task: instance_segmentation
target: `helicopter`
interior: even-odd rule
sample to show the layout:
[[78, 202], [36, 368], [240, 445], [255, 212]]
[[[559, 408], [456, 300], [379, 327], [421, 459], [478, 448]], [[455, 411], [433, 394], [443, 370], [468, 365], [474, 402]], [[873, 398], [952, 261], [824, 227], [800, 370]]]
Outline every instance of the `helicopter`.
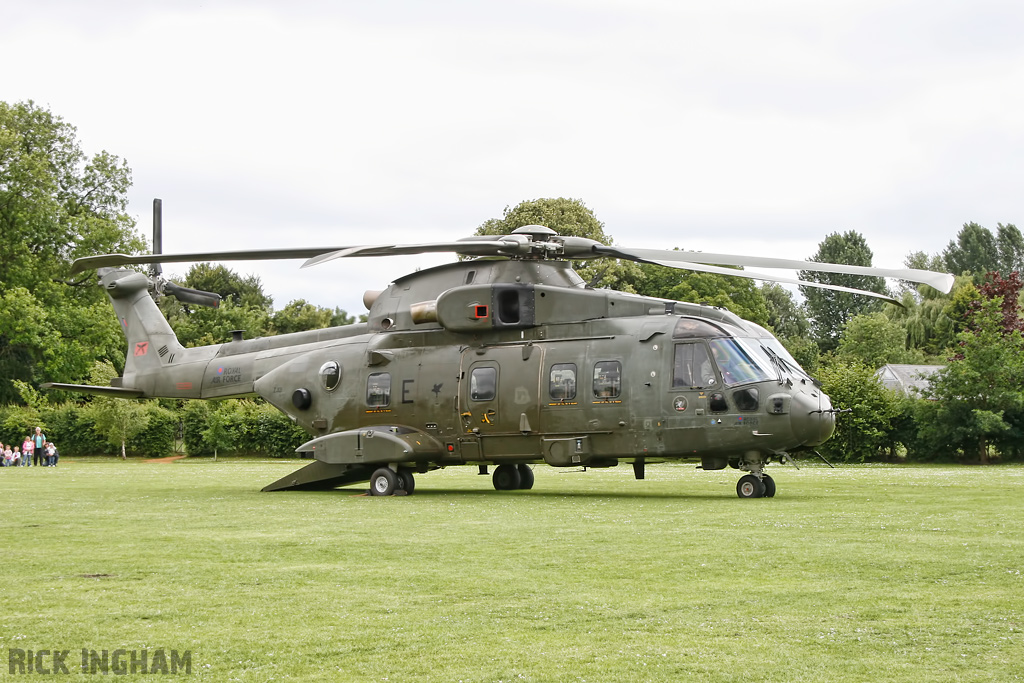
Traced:
[[[826, 441], [834, 433], [837, 411], [819, 385], [768, 330], [721, 308], [588, 287], [570, 262], [609, 258], [851, 292], [897, 302], [884, 294], [736, 269], [747, 266], [893, 277], [950, 291], [952, 275], [913, 269], [887, 269], [786, 259], [609, 246], [590, 239], [560, 235], [546, 226], [528, 225], [502, 236], [477, 236], [446, 242], [168, 254], [161, 253], [160, 200], [154, 201], [154, 254], [89, 256], [74, 261], [73, 273], [96, 269], [99, 283], [109, 296], [128, 343], [124, 373], [108, 386], [50, 383], [43, 387], [127, 398], [214, 399], [258, 395], [286, 414], [311, 436], [295, 450], [313, 462], [265, 487], [264, 491], [326, 489], [368, 482], [372, 496], [413, 494], [417, 475], [456, 465], [477, 466], [498, 491], [530, 490], [536, 481], [533, 466], [607, 468], [630, 462], [636, 479], [644, 480], [646, 464], [667, 461], [697, 462], [703, 470], [740, 469], [736, 490], [740, 498], [774, 497], [777, 483], [764, 469], [772, 461], [784, 463]], [[382, 290], [365, 292], [366, 322], [253, 339], [236, 330], [231, 342], [192, 348], [182, 346], [156, 304], [160, 296], [174, 296], [184, 303], [217, 306], [219, 295], [183, 287], [163, 278], [159, 263], [302, 258], [308, 268], [339, 259], [450, 252], [465, 259], [404, 275]], [[149, 264], [148, 273], [125, 267]]]

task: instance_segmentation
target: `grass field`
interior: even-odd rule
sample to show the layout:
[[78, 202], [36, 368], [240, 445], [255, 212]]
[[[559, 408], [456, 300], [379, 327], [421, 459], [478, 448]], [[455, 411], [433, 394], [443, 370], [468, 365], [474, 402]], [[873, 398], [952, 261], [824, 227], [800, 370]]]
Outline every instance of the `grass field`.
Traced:
[[1024, 466], [979, 468], [870, 466], [774, 468], [778, 497], [744, 501], [735, 497], [736, 471], [704, 472], [682, 465], [650, 465], [646, 481], [634, 481], [629, 466], [583, 473], [539, 468], [533, 491], [498, 492], [471, 467], [420, 475], [413, 497], [361, 497], [359, 488], [320, 492], [261, 493], [259, 489], [301, 465], [298, 461], [188, 460], [161, 464], [107, 460], [63, 461], [59, 468], [0, 469], [3, 524], [0, 641], [5, 661], [12, 649], [70, 649], [68, 680], [97, 680], [77, 670], [79, 649], [190, 650], [193, 679], [224, 681], [317, 680], [424, 681], [1008, 681], [1024, 679]]

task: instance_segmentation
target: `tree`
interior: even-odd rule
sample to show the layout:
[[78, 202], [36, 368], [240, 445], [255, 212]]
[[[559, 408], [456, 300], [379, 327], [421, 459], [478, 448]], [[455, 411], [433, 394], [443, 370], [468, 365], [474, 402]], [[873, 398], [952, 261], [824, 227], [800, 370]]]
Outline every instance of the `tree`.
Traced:
[[969, 326], [973, 309], [981, 298], [981, 294], [969, 274], [957, 278], [956, 282], [947, 302], [941, 311], [951, 321], [954, 337]]
[[903, 307], [887, 306], [884, 313], [890, 320], [904, 329], [906, 348], [911, 351], [918, 351], [927, 356], [945, 356], [945, 351], [955, 342], [955, 329], [954, 322], [946, 312], [952, 297], [926, 285], [920, 285], [916, 290], [904, 290], [902, 297]]
[[123, 364], [124, 340], [102, 291], [88, 277], [71, 286], [63, 282], [73, 258], [100, 252], [139, 253], [145, 246], [127, 212], [127, 191], [131, 183], [131, 173], [125, 162], [104, 151], [88, 159], [78, 146], [75, 127], [31, 102], [14, 104], [0, 103], [0, 322], [0, 403], [20, 400], [10, 380], [18, 379], [36, 384], [46, 381], [81, 381], [89, 375], [96, 357], [118, 365]]
[[[345, 310], [340, 307], [335, 307], [331, 317], [330, 326], [340, 326], [349, 325], [358, 321], [355, 315], [349, 315]], [[359, 316], [359, 320], [363, 322], [367, 321], [367, 314], [363, 314]]]
[[236, 438], [231, 428], [234, 416], [223, 404], [210, 412], [206, 425], [201, 432], [202, 437], [213, 450], [214, 460], [216, 460], [219, 450], [229, 451], [235, 447]]
[[271, 318], [272, 298], [264, 293], [259, 278], [253, 275], [243, 276], [225, 266], [202, 263], [193, 265], [183, 280], [184, 286], [220, 294], [224, 298], [218, 308], [187, 305], [170, 296], [161, 298], [160, 307], [179, 340], [185, 347], [190, 347], [229, 342], [232, 338], [232, 330], [243, 330], [249, 338], [272, 334]]
[[642, 295], [696, 303], [702, 303], [727, 309], [741, 317], [761, 325], [767, 325], [769, 316], [767, 304], [759, 288], [753, 280], [741, 276], [733, 277], [717, 274], [682, 270], [659, 265], [643, 264], [639, 266], [643, 276], [637, 283], [636, 292]]
[[[996, 272], [989, 273], [985, 282], [979, 289], [979, 294], [985, 299], [999, 302], [1000, 312], [1000, 326], [1004, 335], [1018, 335], [1024, 332], [1024, 321], [1021, 316], [1021, 297], [1024, 290], [1024, 284], [1019, 273], [1015, 271], [1005, 277]], [[980, 306], [976, 301], [972, 310], [977, 310]]]
[[[936, 375], [924, 395], [938, 402], [921, 407], [920, 429], [932, 443], [950, 446], [969, 456], [976, 455], [980, 462], [987, 464], [993, 444], [1004, 452], [1016, 453], [1024, 429], [1024, 337], [1021, 333], [1019, 298], [1020, 284], [1020, 280], [987, 288], [971, 312], [969, 328], [959, 334], [958, 352], [945, 368]], [[1008, 320], [1008, 308], [1014, 312], [1016, 320]]]
[[[904, 267], [909, 268], [942, 272], [946, 270], [946, 265], [942, 255], [930, 255], [922, 251], [916, 251], [908, 254], [904, 261]], [[905, 280], [899, 280], [897, 287], [900, 294], [910, 292], [916, 297], [921, 286], [917, 283]], [[929, 287], [928, 289], [932, 291], [938, 291]]]
[[331, 309], [319, 307], [309, 303], [302, 299], [292, 301], [282, 309], [274, 313], [271, 319], [272, 328], [278, 334], [286, 334], [296, 332], [323, 328], [331, 326], [335, 312]]
[[985, 273], [999, 268], [1000, 254], [995, 238], [989, 230], [974, 222], [964, 224], [955, 241], [950, 241], [942, 255], [947, 269], [955, 275], [971, 274], [979, 285], [983, 281]]
[[997, 224], [996, 246], [998, 257], [997, 266], [1000, 272], [1006, 274], [1024, 269], [1024, 237], [1016, 226], [1012, 224]]
[[220, 294], [224, 300], [230, 300], [237, 307], [253, 307], [271, 311], [274, 299], [264, 293], [261, 280], [257, 275], [251, 274], [243, 276], [223, 265], [206, 263], [198, 263], [191, 267], [185, 278], [185, 286], [204, 291]]
[[[877, 310], [880, 306], [879, 300], [868, 296], [813, 287], [800, 286], [811, 320], [811, 327], [815, 340], [822, 351], [830, 351], [837, 347], [840, 335], [848, 320], [856, 315]], [[854, 230], [843, 234], [831, 233], [820, 243], [818, 251], [808, 260], [860, 266], [872, 266], [873, 254], [862, 235]], [[799, 279], [881, 293], [887, 292], [884, 278], [801, 270]]]
[[760, 290], [765, 302], [768, 313], [767, 324], [778, 338], [782, 339], [807, 337], [809, 330], [809, 323], [803, 310], [794, 300], [792, 294], [778, 283], [766, 282], [761, 285]]
[[268, 335], [270, 330], [270, 316], [266, 310], [256, 307], [247, 307], [234, 305], [231, 299], [226, 299], [217, 309], [198, 307], [188, 313], [180, 309], [167, 315], [168, 320], [179, 340], [185, 347], [192, 347], [231, 342], [233, 330], [243, 330], [248, 338]]
[[[126, 443], [147, 427], [149, 415], [145, 404], [141, 401], [105, 396], [95, 396], [92, 401], [88, 410], [96, 428], [110, 445], [119, 447], [122, 459], [126, 459]], [[118, 375], [113, 366], [105, 362], [96, 362], [90, 383], [99, 386], [109, 386], [110, 380]]]
[[847, 362], [836, 361], [821, 367], [818, 375], [824, 392], [830, 397], [834, 407], [841, 410], [849, 409], [853, 412], [838, 415], [835, 435], [819, 448], [830, 459], [863, 462], [893, 448], [895, 420], [900, 413], [900, 404], [897, 396], [882, 385], [873, 368], [858, 361]]
[[882, 312], [855, 315], [847, 324], [836, 352], [836, 358], [849, 362], [855, 361], [875, 369], [889, 363], [921, 363], [924, 359], [920, 352], [915, 353], [906, 349], [906, 331], [904, 327], [890, 319]]
[[[574, 236], [588, 238], [607, 245], [613, 244], [612, 238], [605, 233], [603, 224], [581, 200], [561, 198], [545, 198], [525, 201], [514, 207], [505, 207], [503, 217], [499, 219], [489, 219], [478, 227], [475, 235], [505, 235], [520, 227], [528, 225], [543, 225], [563, 236]], [[573, 267], [588, 284], [597, 287], [604, 287], [635, 293], [635, 283], [644, 276], [636, 263], [611, 259], [599, 259], [592, 261], [574, 262]]]

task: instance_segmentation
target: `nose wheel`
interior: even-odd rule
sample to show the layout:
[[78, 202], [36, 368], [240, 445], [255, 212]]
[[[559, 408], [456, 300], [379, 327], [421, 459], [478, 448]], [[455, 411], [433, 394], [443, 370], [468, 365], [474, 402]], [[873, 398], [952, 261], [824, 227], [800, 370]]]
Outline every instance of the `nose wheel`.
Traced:
[[761, 475], [760, 478], [753, 474], [749, 474], [740, 478], [736, 486], [738, 498], [749, 498], [774, 497], [776, 492], [776, 486], [774, 480], [768, 475]]
[[759, 498], [764, 496], [766, 488], [759, 478], [751, 474], [749, 474], [740, 478], [737, 484], [737, 495], [741, 498]]

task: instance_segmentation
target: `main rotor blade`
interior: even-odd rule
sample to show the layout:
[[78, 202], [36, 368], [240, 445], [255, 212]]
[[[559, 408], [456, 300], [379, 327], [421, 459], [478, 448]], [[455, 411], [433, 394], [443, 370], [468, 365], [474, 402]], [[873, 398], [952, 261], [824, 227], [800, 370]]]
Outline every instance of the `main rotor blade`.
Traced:
[[786, 284], [800, 285], [875, 297], [903, 308], [903, 303], [885, 294], [864, 290], [773, 275], [748, 271], [680, 261], [662, 261], [651, 259], [632, 259], [642, 262], [684, 270], [689, 270], [735, 276], [758, 280], [764, 280]]
[[388, 244], [351, 247], [335, 250], [309, 258], [301, 267], [305, 268], [321, 264], [335, 259], [353, 257], [373, 257], [448, 252], [466, 256], [505, 256], [524, 255], [530, 251], [531, 244], [525, 236], [479, 236], [455, 241], [417, 244]]
[[[632, 260], [667, 261], [721, 265], [744, 266], [798, 270], [807, 270], [868, 276], [896, 278], [926, 284], [944, 293], [948, 293], [952, 288], [955, 279], [951, 274], [915, 269], [892, 269], [777, 258], [723, 254], [701, 252], [612, 247], [601, 245], [594, 247], [596, 253]], [[813, 285], [808, 281], [799, 281], [803, 285]]]
[[145, 254], [139, 255], [107, 254], [84, 257], [74, 260], [71, 273], [74, 274], [95, 268], [128, 265], [141, 265], [155, 263], [169, 263], [244, 260], [260, 260], [307, 259], [322, 254], [348, 249], [348, 247], [308, 247], [296, 248], [217, 252], [203, 252], [183, 254]]

